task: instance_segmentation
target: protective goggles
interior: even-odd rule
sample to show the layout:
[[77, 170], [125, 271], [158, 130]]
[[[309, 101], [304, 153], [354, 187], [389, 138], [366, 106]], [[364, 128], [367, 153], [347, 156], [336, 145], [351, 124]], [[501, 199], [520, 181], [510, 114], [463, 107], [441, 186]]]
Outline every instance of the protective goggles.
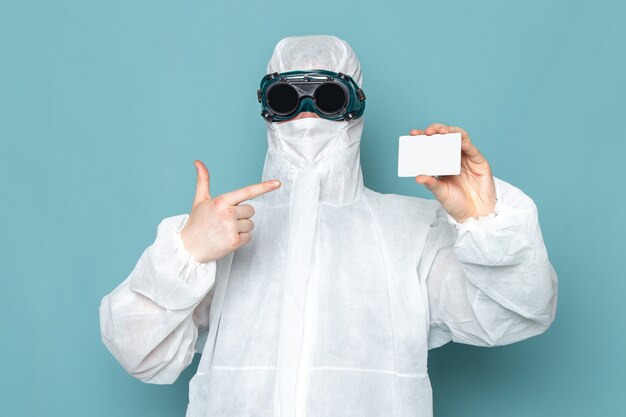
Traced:
[[262, 117], [269, 122], [288, 120], [305, 111], [314, 112], [320, 117], [331, 120], [351, 120], [359, 117], [364, 113], [366, 96], [350, 76], [325, 70], [311, 70], [309, 71], [293, 71], [281, 73], [273, 73], [265, 75], [261, 81], [260, 88], [257, 92], [258, 101], [262, 104]]

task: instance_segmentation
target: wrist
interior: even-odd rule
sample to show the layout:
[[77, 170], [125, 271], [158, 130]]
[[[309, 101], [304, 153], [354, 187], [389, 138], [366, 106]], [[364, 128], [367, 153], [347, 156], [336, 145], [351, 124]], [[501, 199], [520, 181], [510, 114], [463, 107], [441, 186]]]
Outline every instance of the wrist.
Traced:
[[194, 233], [190, 231], [186, 224], [183, 228], [178, 231], [178, 237], [179, 247], [183, 250], [187, 252], [189, 256], [191, 261], [196, 264], [203, 265], [208, 263], [214, 260], [209, 258], [202, 255], [202, 251], [199, 250], [200, 246]]

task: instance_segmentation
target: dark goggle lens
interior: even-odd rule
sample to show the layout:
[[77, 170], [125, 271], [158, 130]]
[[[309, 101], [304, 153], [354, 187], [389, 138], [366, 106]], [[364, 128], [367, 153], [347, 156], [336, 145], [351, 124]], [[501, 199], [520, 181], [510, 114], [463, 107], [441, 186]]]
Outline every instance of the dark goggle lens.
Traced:
[[314, 94], [314, 97], [317, 108], [324, 113], [331, 114], [337, 113], [346, 105], [347, 99], [346, 93], [344, 91], [340, 86], [335, 83], [328, 82], [321, 85], [317, 88]]
[[298, 102], [298, 93], [293, 87], [286, 83], [280, 82], [270, 88], [267, 92], [266, 98], [268, 106], [277, 114], [282, 115], [286, 115], [292, 113], [297, 108]]

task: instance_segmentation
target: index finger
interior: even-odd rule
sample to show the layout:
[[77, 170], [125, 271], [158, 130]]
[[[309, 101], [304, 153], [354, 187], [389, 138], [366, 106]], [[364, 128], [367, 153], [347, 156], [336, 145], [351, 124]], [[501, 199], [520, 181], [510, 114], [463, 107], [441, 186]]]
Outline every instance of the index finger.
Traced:
[[272, 191], [278, 188], [281, 185], [279, 180], [270, 180], [264, 182], [248, 186], [223, 194], [216, 198], [229, 205], [236, 205], [244, 201], [252, 199], [256, 197]]

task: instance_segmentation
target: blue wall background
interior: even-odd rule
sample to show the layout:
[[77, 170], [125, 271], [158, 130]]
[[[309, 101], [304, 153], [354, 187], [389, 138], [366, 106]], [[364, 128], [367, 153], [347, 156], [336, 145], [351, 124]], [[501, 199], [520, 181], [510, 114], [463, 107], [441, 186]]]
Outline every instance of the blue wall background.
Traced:
[[368, 106], [362, 152], [366, 184], [375, 190], [430, 198], [430, 194], [411, 180], [396, 178], [396, 139], [401, 134], [437, 121], [465, 127], [492, 165], [495, 175], [521, 188], [537, 202], [546, 245], [561, 282], [558, 318], [547, 334], [511, 346], [487, 349], [451, 344], [430, 353], [436, 416], [625, 416], [626, 282], [624, 165], [626, 100], [626, 5], [618, 1], [384, 1], [365, 6], [359, 1], [269, 2], [219, 1], [1, 1], [0, 6], [0, 174], [2, 239], [0, 245], [1, 405], [6, 416], [183, 416], [187, 401], [187, 384], [197, 365], [197, 359], [173, 386], [145, 385], [127, 376], [100, 342], [97, 310], [101, 298], [127, 276], [145, 247], [152, 243], [160, 219], [189, 211], [195, 184], [194, 158], [203, 159], [211, 171], [214, 194], [259, 181], [266, 147], [264, 127], [254, 93], [276, 42], [286, 35], [332, 33], [349, 41], [362, 61]]

